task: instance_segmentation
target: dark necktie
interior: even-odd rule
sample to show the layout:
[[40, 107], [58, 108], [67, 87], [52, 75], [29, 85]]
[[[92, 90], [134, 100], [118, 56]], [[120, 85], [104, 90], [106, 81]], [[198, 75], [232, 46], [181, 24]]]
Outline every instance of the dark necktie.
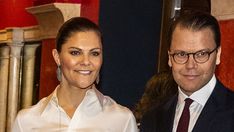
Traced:
[[181, 116], [177, 127], [177, 131], [175, 132], [188, 132], [189, 121], [190, 117], [190, 113], [189, 108], [193, 101], [192, 99], [188, 98], [186, 98], [185, 101], [185, 105]]

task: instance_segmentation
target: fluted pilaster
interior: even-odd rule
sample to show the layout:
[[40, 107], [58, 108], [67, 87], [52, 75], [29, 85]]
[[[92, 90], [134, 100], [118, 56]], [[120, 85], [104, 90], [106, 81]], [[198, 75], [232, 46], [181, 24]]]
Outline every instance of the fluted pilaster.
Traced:
[[33, 97], [33, 88], [34, 80], [35, 62], [35, 54], [37, 49], [40, 44], [41, 43], [34, 43], [36, 44], [24, 45], [24, 49], [23, 66], [22, 89], [21, 95], [22, 97], [21, 104], [22, 108], [25, 108], [32, 105]]
[[1, 44], [0, 47], [0, 132], [5, 132], [6, 120], [7, 103], [7, 97], [8, 81], [8, 75], [9, 59], [9, 46], [5, 45], [6, 44]]
[[21, 56], [21, 52], [23, 45], [23, 30], [19, 28], [14, 28], [16, 29], [9, 29], [9, 34], [11, 34], [11, 36], [9, 39], [7, 44], [9, 45], [10, 49], [10, 54], [9, 77], [8, 96], [7, 119], [7, 132], [11, 132], [11, 128], [18, 111], [19, 96], [20, 82], [20, 74]]

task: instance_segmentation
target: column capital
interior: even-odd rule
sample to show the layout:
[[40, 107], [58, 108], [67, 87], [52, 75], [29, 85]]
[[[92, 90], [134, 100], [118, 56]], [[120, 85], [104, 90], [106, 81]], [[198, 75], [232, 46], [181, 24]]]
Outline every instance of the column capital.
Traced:
[[36, 50], [40, 45], [40, 43], [34, 43], [32, 44], [25, 44], [24, 47], [28, 50], [24, 50], [24, 56], [27, 60], [27, 57], [30, 57], [35, 56]]
[[29, 27], [21, 27], [23, 28], [16, 27], [12, 28], [8, 28], [1, 30], [0, 31], [0, 46], [1, 44], [10, 43], [16, 43], [29, 42], [33, 41], [33, 42], [42, 40], [40, 38], [40, 31], [38, 26], [31, 26]]
[[4, 58], [9, 58], [9, 50], [10, 52], [9, 48], [10, 50], [9, 46], [8, 46], [4, 44], [5, 45], [0, 45], [0, 59], [4, 59], [2, 58], [6, 59]]
[[18, 28], [17, 27], [13, 28], [7, 28], [3, 30], [0, 30], [0, 44], [5, 44], [3, 43], [12, 44], [17, 44], [21, 45], [24, 40], [24, 32], [22, 28]]
[[40, 30], [41, 35], [41, 39], [46, 39], [55, 38], [58, 31], [58, 30], [63, 23], [72, 17], [79, 16], [80, 16], [80, 12], [81, 4], [67, 3], [51, 3], [53, 4], [48, 4], [37, 6], [26, 8], [27, 11], [35, 16], [38, 22]]

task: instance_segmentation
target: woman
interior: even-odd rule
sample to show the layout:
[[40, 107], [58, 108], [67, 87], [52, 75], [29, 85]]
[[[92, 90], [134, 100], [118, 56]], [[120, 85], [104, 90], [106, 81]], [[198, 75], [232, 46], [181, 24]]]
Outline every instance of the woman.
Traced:
[[86, 18], [76, 17], [67, 21], [60, 29], [56, 39], [56, 49], [53, 49], [52, 53], [55, 61], [58, 66], [57, 76], [60, 81], [60, 83], [51, 95], [39, 101], [39, 103], [28, 109], [25, 109], [19, 112], [15, 121], [13, 128], [13, 132], [21, 131], [21, 132], [44, 131], [61, 131], [84, 132], [136, 132], [137, 128], [134, 116], [129, 109], [118, 104], [108, 96], [105, 96], [96, 89], [97, 79], [102, 63], [102, 36], [98, 26]]

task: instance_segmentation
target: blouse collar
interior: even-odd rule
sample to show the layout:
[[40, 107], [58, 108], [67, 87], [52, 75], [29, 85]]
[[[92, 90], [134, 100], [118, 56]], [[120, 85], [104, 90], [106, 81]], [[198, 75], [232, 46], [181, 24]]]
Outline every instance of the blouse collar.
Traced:
[[[105, 97], [102, 93], [97, 90], [95, 86], [88, 90], [87, 91], [84, 98], [80, 104], [77, 108], [78, 109], [83, 112], [89, 115], [92, 114], [94, 114], [103, 110], [104, 99]], [[60, 85], [59, 84], [56, 88], [48, 97], [44, 98], [45, 102], [42, 104], [42, 108], [40, 112], [41, 114], [41, 115], [48, 109], [49, 105], [54, 105], [59, 106], [58, 101], [57, 93], [57, 89], [58, 89]]]

